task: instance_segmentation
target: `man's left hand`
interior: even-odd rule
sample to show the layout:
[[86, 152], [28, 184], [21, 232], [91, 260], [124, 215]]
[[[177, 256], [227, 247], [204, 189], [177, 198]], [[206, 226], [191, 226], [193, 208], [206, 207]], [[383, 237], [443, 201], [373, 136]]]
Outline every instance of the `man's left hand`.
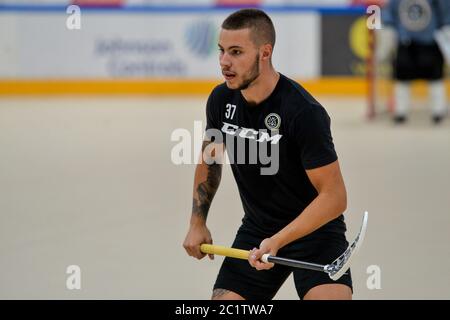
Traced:
[[269, 253], [271, 255], [275, 256], [279, 249], [279, 245], [274, 239], [270, 238], [265, 238], [260, 244], [259, 249], [255, 248], [250, 251], [249, 257], [248, 262], [249, 260], [250, 265], [258, 270], [266, 270], [270, 269], [275, 265], [272, 263], [265, 263], [260, 260], [263, 254]]

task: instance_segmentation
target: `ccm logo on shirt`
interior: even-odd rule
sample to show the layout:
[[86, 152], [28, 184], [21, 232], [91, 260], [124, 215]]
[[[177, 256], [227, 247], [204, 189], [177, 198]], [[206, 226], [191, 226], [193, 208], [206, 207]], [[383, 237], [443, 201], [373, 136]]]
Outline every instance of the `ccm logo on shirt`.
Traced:
[[270, 135], [265, 130], [257, 131], [253, 129], [241, 127], [229, 123], [223, 122], [223, 126], [221, 131], [229, 135], [237, 136], [248, 139], [255, 140], [258, 142], [264, 142], [266, 141], [272, 144], [277, 144], [283, 135], [280, 134]]

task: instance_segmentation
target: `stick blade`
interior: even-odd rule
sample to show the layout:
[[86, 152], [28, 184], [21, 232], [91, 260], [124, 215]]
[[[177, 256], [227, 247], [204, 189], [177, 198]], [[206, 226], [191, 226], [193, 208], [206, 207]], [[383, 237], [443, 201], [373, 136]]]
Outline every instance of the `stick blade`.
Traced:
[[352, 260], [361, 246], [363, 242], [366, 233], [368, 218], [368, 214], [367, 210], [364, 214], [361, 228], [358, 234], [352, 243], [348, 247], [345, 252], [329, 265], [325, 267], [326, 271], [331, 279], [335, 281], [339, 279], [349, 268]]

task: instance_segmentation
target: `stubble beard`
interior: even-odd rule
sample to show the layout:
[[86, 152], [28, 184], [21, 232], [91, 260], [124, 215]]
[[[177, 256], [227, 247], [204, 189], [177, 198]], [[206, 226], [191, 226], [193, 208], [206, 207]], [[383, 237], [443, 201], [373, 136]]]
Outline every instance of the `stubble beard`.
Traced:
[[259, 54], [257, 54], [254, 64], [253, 64], [251, 69], [247, 76], [243, 79], [241, 84], [238, 86], [237, 90], [244, 90], [248, 88], [259, 76], [260, 75], [259, 68]]

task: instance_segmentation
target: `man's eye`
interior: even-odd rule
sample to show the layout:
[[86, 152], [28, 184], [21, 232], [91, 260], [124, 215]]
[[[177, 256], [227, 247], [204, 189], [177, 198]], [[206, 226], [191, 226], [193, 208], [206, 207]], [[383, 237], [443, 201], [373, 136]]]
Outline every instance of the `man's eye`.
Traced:
[[235, 55], [240, 55], [242, 52], [239, 50], [234, 50], [233, 53]]

